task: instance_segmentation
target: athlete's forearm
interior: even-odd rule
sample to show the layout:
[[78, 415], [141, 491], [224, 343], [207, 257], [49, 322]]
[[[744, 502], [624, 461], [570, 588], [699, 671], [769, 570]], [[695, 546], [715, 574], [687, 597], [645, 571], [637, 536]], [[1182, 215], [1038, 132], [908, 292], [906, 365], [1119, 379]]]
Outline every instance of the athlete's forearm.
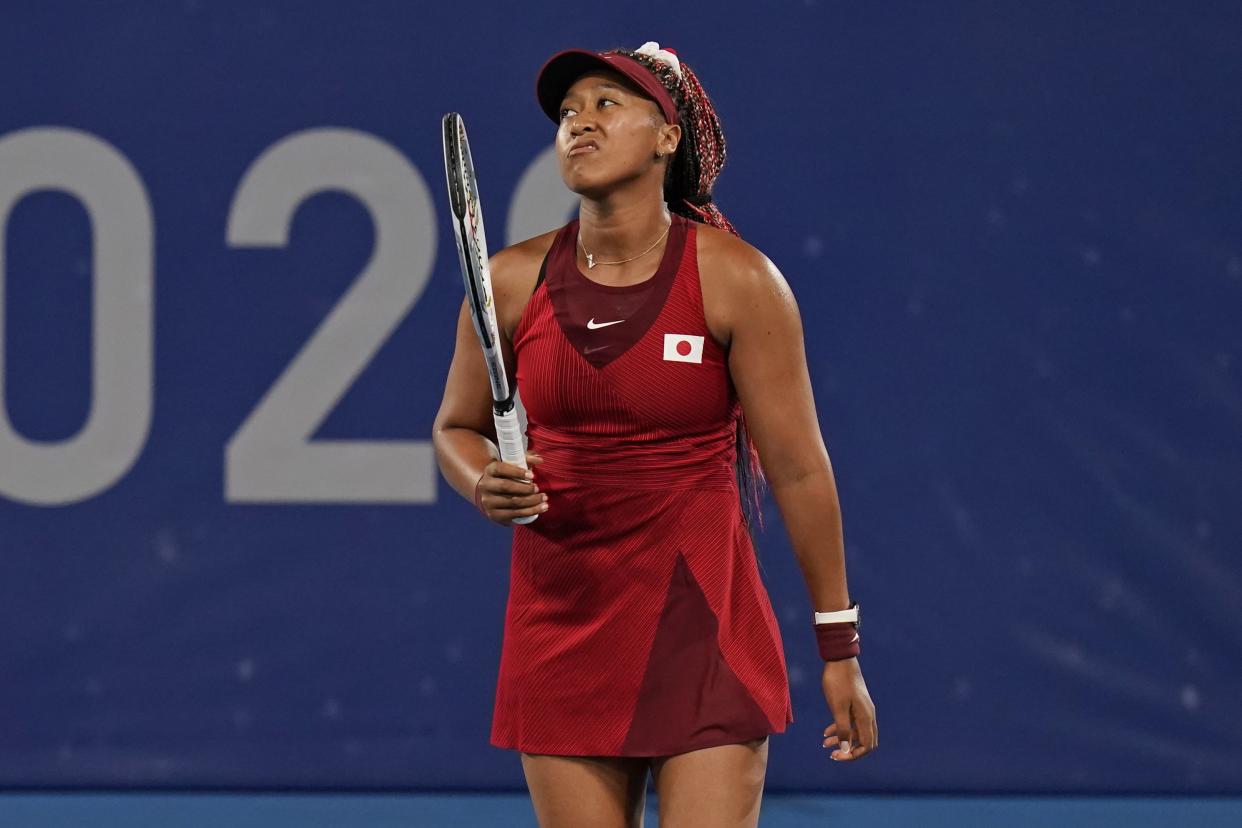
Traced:
[[846, 609], [850, 603], [845, 569], [843, 535], [840, 507], [834, 478], [830, 466], [771, 488], [778, 505], [806, 584], [814, 611], [825, 612]]
[[475, 486], [488, 463], [500, 458], [499, 449], [490, 438], [472, 429], [461, 427], [446, 427], [433, 430], [433, 443], [440, 471], [448, 483], [467, 500], [473, 502]]

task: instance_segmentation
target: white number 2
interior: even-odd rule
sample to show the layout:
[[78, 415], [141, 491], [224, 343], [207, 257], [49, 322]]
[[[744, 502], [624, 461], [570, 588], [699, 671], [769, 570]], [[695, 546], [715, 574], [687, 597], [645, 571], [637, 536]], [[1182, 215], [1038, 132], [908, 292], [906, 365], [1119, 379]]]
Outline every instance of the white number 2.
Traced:
[[430, 440], [310, 440], [314, 432], [418, 299], [428, 283], [435, 258], [436, 236], [432, 201], [422, 176], [397, 150], [373, 136], [349, 129], [325, 128], [299, 132], [280, 141], [258, 157], [244, 175], [230, 209], [226, 239], [231, 246], [285, 246], [294, 213], [301, 201], [328, 188], [352, 194], [370, 211], [375, 228], [375, 247], [367, 266], [233, 436], [226, 449], [225, 496], [231, 502], [379, 502], [430, 503], [436, 501], [436, 465]]

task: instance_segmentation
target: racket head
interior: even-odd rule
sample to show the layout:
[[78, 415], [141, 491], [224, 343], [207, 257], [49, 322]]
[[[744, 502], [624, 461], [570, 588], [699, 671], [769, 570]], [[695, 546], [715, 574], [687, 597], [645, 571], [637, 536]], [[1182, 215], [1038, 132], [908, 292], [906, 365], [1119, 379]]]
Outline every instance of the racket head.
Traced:
[[488, 259], [486, 238], [475, 172], [463, 119], [458, 113], [450, 112], [442, 117], [443, 154], [452, 218], [452, 225], [457, 246], [463, 281], [477, 335], [485, 354], [494, 401], [511, 404], [511, 397], [499, 345], [499, 333], [495, 311]]

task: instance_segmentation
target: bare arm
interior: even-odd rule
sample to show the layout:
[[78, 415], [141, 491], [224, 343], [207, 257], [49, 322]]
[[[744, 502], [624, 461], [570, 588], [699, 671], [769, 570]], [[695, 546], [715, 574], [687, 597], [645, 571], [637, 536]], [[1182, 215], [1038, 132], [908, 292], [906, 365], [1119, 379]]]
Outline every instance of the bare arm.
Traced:
[[439, 467], [447, 482], [466, 499], [473, 501], [475, 485], [488, 463], [500, 457], [495, 440], [491, 393], [484, 356], [475, 333], [467, 302], [463, 299], [458, 318], [455, 348], [444, 390], [442, 401], [432, 429], [433, 442]]
[[[785, 279], [768, 259], [748, 245], [736, 244], [730, 267], [723, 268], [730, 292], [728, 307], [735, 309], [728, 321], [730, 336], [729, 367], [751, 432], [791, 541], [815, 610], [824, 612], [847, 608], [849, 601], [840, 510], [834, 476], [818, 423], [805, 355], [802, 327], [797, 305]], [[856, 657], [826, 662], [822, 674], [823, 691], [834, 720], [824, 731], [824, 747], [835, 761], [854, 761], [878, 747], [878, 729], [874, 708]]]
[[[479, 485], [484, 512], [493, 521], [507, 525], [513, 518], [540, 512], [546, 499], [533, 483], [527, 481], [521, 468], [501, 461], [496, 439], [492, 397], [485, 358], [476, 335], [467, 301], [463, 299], [458, 318], [454, 350], [440, 407], [433, 425], [433, 443], [439, 467], [447, 482], [467, 500], [474, 502], [475, 486]], [[520, 307], [516, 304], [523, 288], [524, 271], [529, 269], [529, 251], [506, 249], [492, 258], [493, 295], [501, 327], [501, 345], [507, 371], [512, 379], [514, 361], [508, 332], [515, 323], [514, 314], [520, 315]], [[527, 453], [527, 464], [542, 462], [537, 455]]]
[[847, 608], [850, 604], [845, 569], [842, 523], [835, 478], [819, 427], [804, 350], [803, 331], [797, 305], [785, 279], [766, 257], [750, 248], [732, 282], [732, 307], [746, 310], [732, 319], [729, 367], [766, 475], [788, 532], [815, 611], [825, 612]]

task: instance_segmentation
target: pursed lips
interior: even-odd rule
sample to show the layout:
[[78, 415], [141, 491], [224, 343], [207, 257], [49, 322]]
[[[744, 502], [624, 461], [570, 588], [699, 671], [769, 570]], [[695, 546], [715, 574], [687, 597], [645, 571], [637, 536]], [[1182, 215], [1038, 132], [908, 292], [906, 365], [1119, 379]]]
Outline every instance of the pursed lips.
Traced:
[[567, 156], [570, 157], [591, 152], [598, 151], [598, 146], [593, 142], [588, 142], [583, 144], [575, 146], [568, 151]]

